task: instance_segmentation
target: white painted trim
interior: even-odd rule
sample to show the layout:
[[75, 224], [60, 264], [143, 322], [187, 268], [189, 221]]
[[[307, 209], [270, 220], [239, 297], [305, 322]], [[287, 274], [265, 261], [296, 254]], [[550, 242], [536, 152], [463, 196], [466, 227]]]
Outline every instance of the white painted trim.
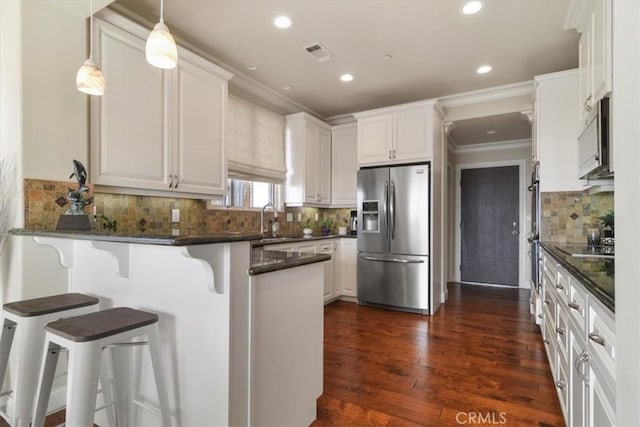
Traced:
[[509, 98], [525, 95], [529, 95], [533, 89], [533, 81], [522, 82], [473, 91], [467, 92], [441, 97], [438, 100], [439, 105], [445, 109], [464, 105], [468, 105]]
[[576, 67], [575, 69], [571, 69], [550, 73], [534, 76], [534, 80], [536, 83], [540, 81], [551, 80], [567, 76], [576, 75], [580, 72]]
[[520, 160], [515, 160], [475, 163], [463, 164], [456, 165], [456, 184], [457, 188], [455, 209], [456, 213], [455, 242], [455, 256], [456, 258], [455, 281], [460, 283], [461, 245], [461, 235], [460, 231], [461, 213], [461, 171], [464, 169], [471, 169], [507, 166], [519, 166], [519, 259], [519, 280], [519, 288], [527, 288], [531, 287], [526, 279], [526, 263], [527, 243], [525, 237], [527, 227], [525, 226], [526, 210], [526, 161], [522, 159]]
[[466, 153], [483, 152], [505, 150], [509, 149], [530, 148], [532, 143], [531, 139], [521, 139], [517, 140], [494, 142], [459, 146], [461, 145], [455, 145], [454, 153], [459, 154]]
[[353, 116], [357, 119], [379, 114], [403, 112], [407, 110], [413, 109], [435, 107], [437, 112], [442, 116], [442, 110], [438, 104], [437, 105], [438, 99], [428, 99], [409, 103], [401, 104], [369, 110], [357, 112], [353, 113]]
[[339, 115], [329, 117], [324, 120], [333, 127], [337, 126], [353, 124], [356, 124], [356, 118], [350, 113]]

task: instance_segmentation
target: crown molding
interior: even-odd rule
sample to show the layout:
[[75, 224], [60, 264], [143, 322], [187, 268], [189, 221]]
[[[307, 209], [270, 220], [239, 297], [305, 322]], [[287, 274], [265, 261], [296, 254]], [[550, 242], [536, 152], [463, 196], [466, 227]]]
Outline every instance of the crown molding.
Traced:
[[329, 117], [325, 119], [326, 122], [333, 127], [334, 126], [344, 125], [349, 124], [356, 123], [356, 119], [354, 115], [350, 113], [339, 115]]
[[465, 153], [484, 152], [507, 150], [525, 148], [530, 148], [532, 143], [531, 139], [519, 139], [521, 140], [516, 140], [496, 142], [459, 146], [454, 144], [454, 153], [459, 154]]

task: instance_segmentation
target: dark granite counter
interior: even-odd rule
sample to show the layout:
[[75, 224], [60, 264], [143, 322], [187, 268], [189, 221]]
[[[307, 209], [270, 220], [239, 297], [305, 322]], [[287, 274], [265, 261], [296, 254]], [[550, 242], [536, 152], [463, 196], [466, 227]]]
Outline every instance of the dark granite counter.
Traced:
[[266, 246], [270, 245], [300, 242], [340, 238], [358, 238], [354, 235], [328, 235], [326, 236], [314, 236], [306, 237], [294, 236], [288, 237], [266, 238], [254, 241], [252, 241], [252, 247], [257, 248]]
[[542, 247], [568, 271], [578, 279], [585, 287], [590, 292], [607, 307], [615, 313], [615, 290], [614, 259], [584, 257], [579, 257], [571, 256], [572, 253], [576, 253], [575, 248], [570, 245], [565, 245], [547, 242], [541, 242]]
[[257, 275], [305, 265], [330, 260], [331, 256], [327, 254], [297, 253], [264, 250], [263, 248], [256, 248], [252, 249], [251, 266], [249, 269], [249, 275]]
[[13, 235], [51, 237], [99, 241], [172, 246], [181, 246], [248, 241], [260, 239], [261, 235], [257, 232], [249, 233], [224, 232], [207, 234], [187, 234], [176, 236], [166, 234], [140, 233], [133, 234], [129, 233], [122, 233], [104, 232], [95, 230], [87, 231], [38, 230], [24, 229], [13, 229], [8, 232]]

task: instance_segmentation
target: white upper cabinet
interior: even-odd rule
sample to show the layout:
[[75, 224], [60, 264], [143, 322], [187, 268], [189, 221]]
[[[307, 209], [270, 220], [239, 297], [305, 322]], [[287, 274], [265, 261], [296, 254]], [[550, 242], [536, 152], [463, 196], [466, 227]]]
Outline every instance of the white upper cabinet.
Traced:
[[357, 119], [358, 162], [360, 166], [403, 163], [429, 160], [433, 155], [433, 116], [435, 103], [429, 102], [411, 106], [399, 106], [353, 114]]
[[173, 128], [177, 133], [172, 138], [174, 145], [174, 162], [173, 169], [174, 188], [179, 191], [203, 194], [223, 194], [226, 187], [226, 171], [224, 145], [224, 130], [225, 108], [227, 96], [227, 81], [197, 63], [203, 60], [180, 48], [177, 70], [171, 74], [174, 79], [172, 93], [175, 97], [170, 104], [177, 107], [173, 110], [175, 120]]
[[332, 173], [331, 186], [332, 184], [331, 195], [332, 199], [331, 204], [334, 207], [355, 207], [357, 195], [357, 133], [356, 122], [340, 125], [331, 127], [332, 158], [331, 163]]
[[285, 204], [292, 206], [310, 205], [315, 206], [329, 206], [331, 202], [331, 133], [330, 126], [306, 113], [297, 113], [286, 116], [286, 136], [285, 140], [286, 148], [287, 174], [285, 189]]
[[94, 52], [107, 81], [107, 87], [102, 97], [91, 97], [91, 146], [90, 165], [91, 181], [96, 184], [133, 190], [157, 190], [206, 196], [224, 194], [226, 187], [226, 162], [224, 150], [224, 123], [227, 94], [227, 81], [232, 75], [195, 54], [180, 48], [178, 67], [173, 70], [162, 70], [149, 65], [145, 58], [145, 40], [148, 30], [110, 11], [103, 11], [100, 15], [104, 19], [95, 19], [94, 34], [95, 43]]
[[595, 103], [611, 92], [612, 88], [612, 5], [611, 0], [573, 0], [570, 5], [565, 25], [566, 29], [574, 28], [580, 33], [579, 50], [580, 92], [579, 104], [580, 120], [584, 120]]
[[558, 191], [583, 191], [583, 184], [578, 178], [577, 140], [578, 114], [575, 105], [578, 94], [578, 72], [574, 70], [535, 76], [534, 103], [535, 107], [533, 122], [534, 129], [533, 134], [539, 165], [540, 192]]

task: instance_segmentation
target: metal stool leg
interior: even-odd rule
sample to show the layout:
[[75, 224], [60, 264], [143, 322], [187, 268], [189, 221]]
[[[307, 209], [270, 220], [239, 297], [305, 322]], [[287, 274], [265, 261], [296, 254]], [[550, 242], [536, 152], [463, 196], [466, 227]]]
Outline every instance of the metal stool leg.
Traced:
[[98, 380], [100, 371], [102, 347], [99, 342], [93, 342], [89, 343], [75, 343], [70, 346], [69, 355], [66, 418], [66, 425], [72, 427], [90, 426], [93, 425], [96, 403]]
[[46, 339], [45, 344], [39, 383], [37, 387], [37, 401], [33, 417], [32, 427], [40, 427], [44, 426], [45, 419], [56, 368], [60, 351], [60, 346]]
[[166, 378], [164, 368], [162, 365], [162, 361], [158, 326], [157, 323], [149, 327], [148, 336], [149, 349], [153, 368], [156, 386], [158, 394], [159, 402], [163, 423], [163, 427], [171, 427], [172, 423], [170, 413]]
[[15, 323], [5, 318], [3, 321], [3, 325], [2, 330], [0, 336], [0, 387], [3, 385], [7, 369], [9, 358], [11, 348], [15, 333], [16, 327]]

